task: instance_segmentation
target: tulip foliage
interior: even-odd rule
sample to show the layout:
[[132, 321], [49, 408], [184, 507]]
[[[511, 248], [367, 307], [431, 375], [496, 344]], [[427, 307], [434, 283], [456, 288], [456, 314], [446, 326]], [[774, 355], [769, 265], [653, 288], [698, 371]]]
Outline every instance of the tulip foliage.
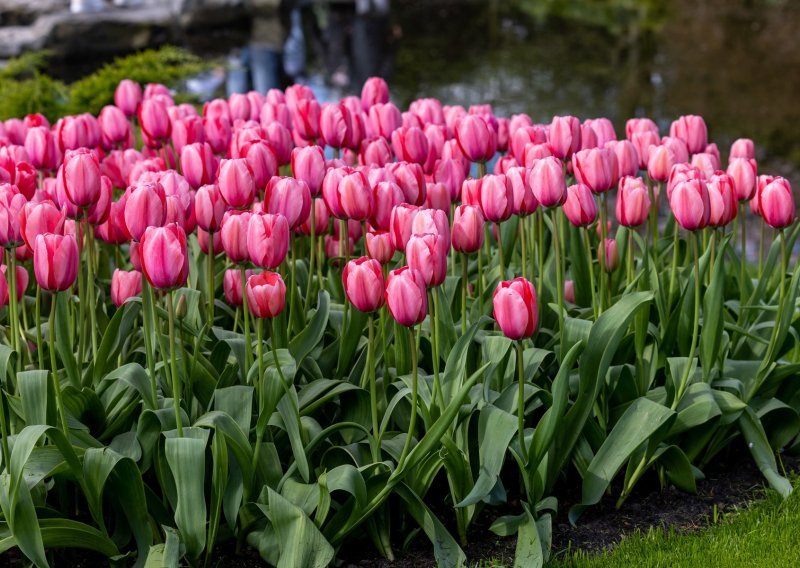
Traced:
[[488, 516], [497, 535], [517, 535], [517, 566], [540, 566], [549, 558], [552, 522], [565, 484], [581, 484], [581, 500], [568, 511], [572, 523], [614, 487], [619, 507], [645, 477], [692, 492], [706, 465], [732, 448], [746, 445], [769, 484], [785, 495], [792, 490], [776, 464], [775, 453], [800, 449], [800, 321], [797, 304], [800, 270], [789, 261], [799, 234], [793, 193], [786, 179], [757, 174], [754, 144], [743, 139], [734, 143], [726, 171], [701, 117], [681, 116], [664, 137], [651, 119], [630, 119], [620, 141], [610, 121], [558, 117], [539, 125], [526, 115], [496, 117], [488, 104], [464, 108], [422, 98], [400, 112], [382, 79], [372, 78], [359, 96], [321, 105], [305, 85], [208, 101], [202, 109], [176, 104], [165, 86], [124, 81], [100, 116], [65, 116], [52, 126], [41, 114], [0, 122], [0, 242], [6, 255], [0, 279], [3, 330], [0, 347], [1, 552], [15, 547], [36, 566], [48, 566], [48, 549], [73, 546], [145, 566], [205, 564], [226, 543], [238, 550], [247, 545], [277, 567], [327, 566], [369, 540], [377, 553], [392, 559], [421, 529], [441, 566], [462, 566], [477, 516]]

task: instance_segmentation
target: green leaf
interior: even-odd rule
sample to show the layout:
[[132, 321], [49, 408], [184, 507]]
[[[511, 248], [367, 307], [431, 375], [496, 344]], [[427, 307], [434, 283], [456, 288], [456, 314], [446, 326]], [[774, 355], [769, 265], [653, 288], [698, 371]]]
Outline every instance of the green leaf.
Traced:
[[306, 327], [299, 333], [294, 336], [289, 343], [289, 351], [299, 367], [304, 360], [319, 343], [322, 339], [327, 328], [330, 311], [330, 296], [327, 291], [323, 290], [319, 293], [316, 312]]
[[792, 493], [792, 485], [787, 479], [779, 474], [775, 458], [760, 420], [752, 408], [747, 407], [738, 420], [739, 426], [757, 466], [772, 487], [785, 498]]
[[[119, 551], [113, 541], [104, 534], [91, 526], [73, 520], [53, 518], [54, 519], [39, 519], [38, 524], [44, 547], [57, 549], [64, 548], [79, 548], [93, 551], [108, 557], [113, 557], [119, 555]], [[20, 545], [14, 536], [9, 536], [0, 540], [0, 554], [4, 553], [11, 548]]]
[[80, 388], [80, 377], [71, 340], [72, 335], [71, 330], [71, 319], [68, 307], [69, 298], [67, 293], [58, 293], [55, 298], [56, 320], [56, 330], [48, 330], [48, 333], [56, 333], [55, 339], [56, 347], [70, 384], [76, 388]]
[[280, 554], [277, 568], [293, 568], [297, 567], [312, 568], [325, 568], [333, 560], [334, 550], [314, 524], [301, 509], [294, 505], [272, 489], [268, 487], [269, 517], [273, 529], [277, 535], [280, 550]]
[[49, 372], [42, 370], [23, 371], [17, 375], [17, 384], [22, 403], [23, 413], [27, 425], [46, 425], [48, 421], [47, 411], [48, 405]]
[[723, 313], [725, 274], [725, 253], [727, 240], [723, 240], [720, 245], [718, 254], [711, 275], [711, 283], [707, 288], [703, 297], [703, 309], [702, 313], [703, 321], [702, 330], [700, 336], [700, 346], [699, 353], [704, 377], [706, 381], [719, 358], [719, 351], [722, 339], [724, 318]]
[[421, 527], [434, 547], [434, 556], [439, 566], [463, 566], [466, 561], [466, 555], [446, 528], [425, 504], [423, 500], [406, 485], [401, 482], [396, 489], [397, 494], [402, 498], [405, 504], [405, 509]]
[[97, 357], [93, 362], [93, 381], [94, 385], [116, 365], [117, 356], [121, 350], [125, 342], [129, 337], [141, 309], [141, 302], [126, 302], [116, 312], [109, 322], [98, 349]]
[[175, 522], [181, 534], [181, 539], [186, 546], [187, 554], [192, 558], [198, 558], [206, 546], [206, 522], [207, 514], [204, 482], [205, 478], [205, 456], [206, 444], [204, 440], [192, 438], [166, 438], [164, 447], [166, 458], [175, 481], [177, 493], [177, 505], [175, 509]]

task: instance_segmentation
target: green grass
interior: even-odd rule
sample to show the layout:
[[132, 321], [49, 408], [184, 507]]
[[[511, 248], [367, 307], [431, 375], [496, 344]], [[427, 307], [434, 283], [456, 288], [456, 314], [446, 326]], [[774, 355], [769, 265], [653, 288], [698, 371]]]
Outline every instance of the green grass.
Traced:
[[774, 567], [797, 566], [800, 561], [800, 478], [796, 477], [792, 480], [796, 491], [784, 502], [775, 491], [767, 490], [763, 500], [753, 503], [750, 507], [722, 515], [718, 521], [707, 529], [694, 534], [680, 534], [668, 529], [652, 529], [646, 533], [638, 532], [627, 537], [611, 551], [600, 554], [575, 553], [557, 559], [548, 565], [553, 568], [632, 567], [638, 568], [681, 567], [728, 568], [732, 567], [769, 566]]

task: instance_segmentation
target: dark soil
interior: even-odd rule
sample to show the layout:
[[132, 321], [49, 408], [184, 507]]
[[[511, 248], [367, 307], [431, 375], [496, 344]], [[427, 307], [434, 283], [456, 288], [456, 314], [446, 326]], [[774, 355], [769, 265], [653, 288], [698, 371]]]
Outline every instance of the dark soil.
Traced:
[[[620, 510], [616, 509], [615, 504], [620, 488], [617, 484], [598, 505], [584, 512], [577, 526], [571, 526], [567, 519], [568, 509], [580, 499], [580, 480], [567, 480], [555, 489], [559, 500], [559, 512], [553, 524], [553, 551], [555, 555], [577, 550], [595, 552], [614, 546], [626, 535], [656, 527], [668, 527], [681, 532], [692, 532], [706, 528], [715, 515], [743, 507], [757, 498], [766, 483], [744, 447], [730, 452], [739, 459], [718, 460], [715, 464], [706, 468], [706, 479], [697, 481], [697, 494], [685, 493], [672, 487], [660, 490], [654, 476], [643, 479]], [[470, 529], [470, 543], [464, 549], [469, 561], [492, 560], [512, 564], [516, 542], [514, 537], [498, 537], [488, 530], [493, 520], [501, 515], [519, 513], [519, 502], [513, 499], [504, 509], [486, 508], [479, 514]], [[397, 558], [392, 562], [376, 556], [372, 545], [366, 540], [352, 544], [340, 551], [343, 568], [369, 567], [380, 568], [436, 568], [432, 549], [424, 535], [419, 534], [405, 551], [396, 550]], [[232, 546], [223, 544], [208, 566], [212, 568], [260, 568], [267, 565], [254, 550], [248, 549], [236, 554]], [[54, 565], [85, 568], [106, 565], [107, 561], [98, 555], [83, 550], [52, 550], [50, 554]], [[20, 566], [26, 564], [17, 549], [0, 556], [0, 566]], [[800, 456], [782, 456], [782, 463], [786, 471], [800, 471]], [[435, 511], [445, 523], [448, 519], [447, 510]]]

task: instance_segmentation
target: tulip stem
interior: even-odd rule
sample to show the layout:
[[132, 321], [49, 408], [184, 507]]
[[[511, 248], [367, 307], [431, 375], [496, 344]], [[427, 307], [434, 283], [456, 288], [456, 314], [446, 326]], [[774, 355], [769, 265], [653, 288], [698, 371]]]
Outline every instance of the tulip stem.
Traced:
[[249, 370], [252, 365], [252, 346], [250, 333], [249, 316], [249, 310], [246, 292], [246, 281], [247, 279], [245, 267], [242, 263], [239, 268], [240, 270], [240, 280], [242, 296], [243, 314], [243, 324], [245, 340], [245, 369], [242, 370], [243, 379], [247, 381]]
[[556, 278], [558, 309], [559, 337], [559, 343], [560, 349], [559, 357], [563, 357], [564, 319], [564, 291], [563, 264], [560, 249], [559, 218], [557, 214], [557, 209], [554, 208], [550, 210], [553, 229], [553, 242], [556, 265]]
[[310, 230], [310, 250], [308, 276], [308, 280], [306, 288], [306, 294], [304, 300], [304, 313], [308, 312], [310, 299], [313, 289], [313, 281], [315, 262], [316, 243], [315, 210], [316, 209], [314, 199], [312, 199], [310, 211], [310, 222], [309, 226]]
[[669, 295], [670, 303], [673, 296], [676, 280], [678, 256], [679, 253], [678, 248], [679, 242], [678, 223], [675, 221], [673, 233], [673, 254], [670, 275]]
[[[259, 318], [256, 321], [257, 347], [257, 351], [259, 375], [255, 383], [255, 390], [260, 413], [261, 406], [264, 377], [263, 344], [263, 319]], [[253, 486], [257, 488], [258, 465], [261, 446], [266, 427], [259, 427], [257, 423], [256, 430], [256, 440], [252, 459], [253, 481]], [[250, 493], [250, 487], [245, 487], [244, 494], [244, 503], [248, 501]]]
[[57, 366], [55, 344], [55, 326], [57, 300], [58, 292], [54, 292], [52, 299], [49, 320], [48, 337], [49, 335], [49, 348], [53, 386], [60, 419], [64, 435], [68, 438], [68, 427], [62, 395], [61, 388], [57, 375]]
[[611, 290], [611, 271], [607, 269], [607, 263], [609, 260], [606, 256], [606, 241], [608, 237], [608, 208], [607, 204], [608, 192], [604, 192], [601, 204], [601, 242], [599, 248], [603, 255], [603, 261], [600, 268], [599, 277], [604, 283], [604, 289], [605, 293], [601, 299], [601, 306], [610, 306], [610, 300], [612, 295]]
[[36, 332], [37, 336], [37, 352], [40, 370], [45, 368], [44, 361], [42, 336], [41, 321], [41, 287], [36, 285], [35, 306]]
[[583, 230], [583, 239], [586, 250], [586, 254], [589, 272], [590, 295], [593, 314], [594, 319], [596, 320], [598, 316], [595, 288], [594, 275], [594, 267], [593, 258], [589, 234], [588, 230]]
[[648, 223], [650, 228], [652, 239], [652, 244], [654, 249], [656, 248], [658, 236], [658, 220], [657, 216], [658, 210], [657, 196], [660, 196], [660, 184], [659, 187], [659, 191], [655, 191], [653, 187], [653, 180], [647, 175], [647, 185], [651, 206], [648, 215]]
[[367, 347], [367, 361], [365, 371], [368, 375], [369, 385], [373, 435], [372, 454], [373, 462], [378, 462], [380, 458], [380, 434], [378, 418], [377, 397], [377, 390], [374, 363], [374, 314], [369, 314], [368, 319], [369, 339]]
[[479, 311], [480, 315], [483, 315], [484, 304], [483, 301], [484, 281], [483, 272], [483, 259], [482, 250], [480, 247], [477, 252], [478, 256], [478, 278], [477, 285], [478, 291]]
[[4, 466], [8, 472], [9, 468], [9, 457], [10, 455], [8, 443], [8, 429], [6, 425], [5, 406], [4, 394], [0, 389], [0, 437], [1, 435], [0, 443], [2, 450], [3, 468]]
[[762, 216], [760, 223], [759, 249], [758, 268], [758, 273], [759, 279], [762, 277], [763, 273], [764, 241], [765, 233], [765, 223]]
[[271, 347], [273, 358], [274, 364], [279, 375], [285, 387], [286, 383], [286, 379], [283, 373], [282, 368], [279, 362], [277, 351], [276, 343], [276, 339], [278, 335], [278, 331], [276, 325], [276, 319], [273, 317], [272, 322]]
[[208, 309], [207, 320], [210, 331], [213, 326], [214, 320], [215, 284], [215, 270], [214, 266], [215, 262], [214, 245], [213, 247], [214, 232], [209, 230], [209, 241], [207, 271], [207, 295]]
[[523, 278], [527, 278], [527, 250], [525, 234], [525, 224], [526, 218], [521, 216], [518, 218], [519, 232], [519, 237], [521, 245], [521, 253], [522, 275]]
[[525, 444], [524, 417], [525, 411], [525, 392], [524, 369], [524, 354], [522, 340], [516, 342], [518, 381], [518, 430], [520, 451], [520, 455], [523, 461], [527, 463], [530, 457]]
[[172, 392], [177, 431], [179, 437], [183, 437], [183, 431], [180, 406], [181, 396], [181, 388], [180, 379], [177, 368], [177, 363], [175, 351], [174, 308], [174, 291], [170, 290], [167, 297], [168, 325], [168, 329], [170, 345], [170, 370], [172, 381]]
[[536, 223], [538, 227], [538, 258], [537, 291], [541, 296], [544, 292], [543, 288], [544, 262], [544, 212], [543, 207], [539, 207], [536, 213], [537, 217]]
[[739, 286], [740, 296], [739, 315], [738, 322], [741, 324], [744, 312], [744, 307], [746, 300], [746, 293], [744, 284], [747, 272], [746, 267], [747, 260], [746, 253], [746, 207], [744, 202], [740, 202], [741, 231], [741, 252], [740, 265]]
[[418, 384], [417, 340], [414, 335], [419, 336], [419, 327], [416, 331], [409, 334], [409, 338], [412, 363], [412, 378], [411, 401], [411, 412], [409, 422], [409, 427], [402, 452], [398, 462], [397, 470], [403, 465], [410, 450], [412, 438], [416, 428], [417, 408]]
[[701, 287], [699, 267], [699, 256], [697, 240], [697, 235], [690, 233], [690, 239], [692, 243], [694, 266], [694, 273], [693, 275], [695, 287], [694, 292], [694, 309], [692, 335], [689, 354], [681, 381], [672, 404], [672, 410], [676, 409], [688, 385], [689, 376], [692, 368], [692, 362], [695, 355], [698, 337], [700, 308], [700, 297]]
[[497, 241], [499, 256], [499, 263], [500, 281], [505, 280], [505, 271], [504, 252], [502, 244], [502, 231], [501, 222], [496, 223], [497, 231]]
[[469, 287], [468, 280], [468, 262], [467, 253], [462, 253], [462, 287], [461, 310], [461, 330], [462, 336], [465, 335], [467, 326], [467, 296]]
[[96, 365], [97, 352], [98, 351], [96, 334], [97, 326], [96, 315], [97, 307], [95, 299], [94, 259], [94, 246], [93, 229], [89, 222], [87, 212], [85, 218], [85, 235], [87, 246], [87, 274], [88, 308], [90, 319], [90, 339], [92, 351], [92, 359]]
[[154, 409], [157, 408], [157, 385], [154, 356], [152, 341], [154, 334], [154, 330], [155, 320], [153, 314], [153, 299], [152, 290], [146, 278], [142, 278], [142, 283], [143, 291], [142, 295], [143, 309], [143, 337], [152, 394], [152, 405]]
[[17, 371], [21, 370], [22, 355], [20, 345], [19, 317], [17, 313], [16, 279], [15, 252], [13, 249], [6, 249], [8, 270], [7, 268], [6, 274], [8, 287], [8, 294], [9, 312], [8, 316], [9, 322], [11, 345], [12, 350], [19, 352], [16, 362], [16, 367]]
[[440, 332], [439, 319], [440, 320], [439, 288], [432, 288], [430, 292], [432, 299], [433, 310], [432, 312], [431, 329], [433, 337], [433, 361], [434, 383], [433, 387], [435, 400], [443, 411], [444, 404], [439, 375]]
[[628, 230], [627, 265], [627, 282], [629, 287], [632, 283], [635, 275], [634, 258], [634, 249], [633, 230], [629, 228]]

